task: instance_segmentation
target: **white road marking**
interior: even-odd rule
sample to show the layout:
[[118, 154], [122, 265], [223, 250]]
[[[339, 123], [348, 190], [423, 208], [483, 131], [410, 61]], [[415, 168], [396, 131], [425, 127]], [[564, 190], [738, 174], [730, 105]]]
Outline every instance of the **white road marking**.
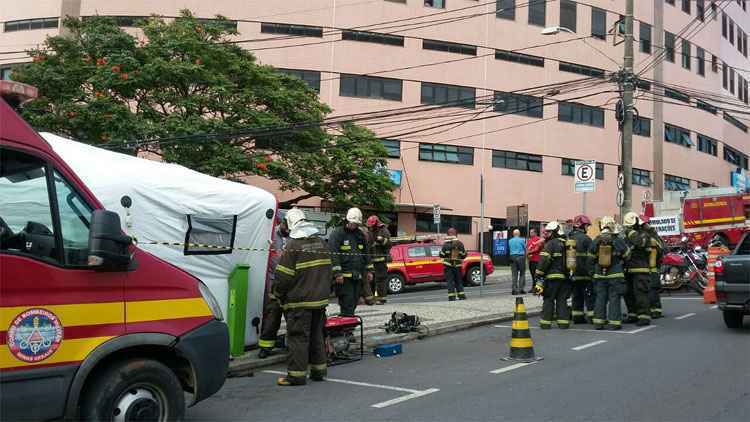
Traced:
[[714, 305], [709, 308], [711, 309], [717, 309], [718, 307], [718, 305]]
[[535, 361], [533, 362], [524, 362], [518, 363], [502, 368], [497, 369], [489, 372], [492, 374], [498, 374], [507, 372], [523, 367], [537, 363], [539, 362]]
[[702, 302], [703, 298], [701, 297], [666, 297], [662, 296], [661, 299], [662, 300], [701, 300]]
[[[425, 390], [418, 390], [394, 386], [362, 382], [342, 379], [326, 378], [326, 381], [335, 383], [339, 383], [363, 387], [367, 387], [409, 393], [409, 394], [390, 400], [374, 404], [370, 407], [382, 408], [397, 404], [409, 400], [425, 396], [440, 391], [438, 388], [432, 388]], [[286, 372], [270, 370], [265, 370], [261, 372], [272, 374], [286, 375]]]
[[[630, 334], [629, 332], [625, 331], [602, 330], [586, 329], [581, 329], [571, 328], [566, 330], [567, 331], [589, 332], [598, 333], [624, 334]], [[512, 326], [506, 325], [494, 325], [494, 327], [499, 328], [512, 328]], [[533, 326], [528, 327], [536, 330], [541, 327]]]
[[599, 345], [608, 342], [605, 340], [599, 340], [597, 341], [596, 341], [572, 348], [571, 350], [578, 351], [582, 350]]
[[690, 313], [677, 317], [673, 318], [676, 320], [680, 320], [688, 318], [696, 315], [696, 313]]
[[657, 325], [648, 325], [650, 326], [645, 326], [634, 330], [628, 331], [625, 333], [631, 334], [635, 334], [652, 329], [657, 327]]
[[390, 400], [378, 403], [371, 405], [371, 407], [378, 408], [383, 408], [403, 402], [409, 400], [417, 398], [431, 394], [440, 390], [436, 388], [430, 388], [430, 389], [413, 393], [408, 395], [403, 396]]

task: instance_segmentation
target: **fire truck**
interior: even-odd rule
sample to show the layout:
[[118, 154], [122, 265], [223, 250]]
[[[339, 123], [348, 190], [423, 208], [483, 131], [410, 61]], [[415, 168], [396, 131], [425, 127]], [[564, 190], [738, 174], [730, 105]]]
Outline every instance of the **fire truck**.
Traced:
[[652, 224], [667, 242], [678, 241], [685, 235], [690, 244], [706, 248], [709, 242], [715, 238], [730, 246], [737, 244], [750, 225], [750, 194], [737, 192], [736, 188], [703, 188], [687, 191], [670, 192], [666, 193], [663, 201], [644, 201], [643, 206], [643, 214], [651, 219]]

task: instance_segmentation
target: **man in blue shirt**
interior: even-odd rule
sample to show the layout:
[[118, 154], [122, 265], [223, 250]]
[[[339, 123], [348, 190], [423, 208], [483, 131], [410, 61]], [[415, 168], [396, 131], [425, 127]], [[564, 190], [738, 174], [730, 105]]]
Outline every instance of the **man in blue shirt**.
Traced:
[[526, 242], [524, 238], [520, 237], [520, 231], [516, 228], [513, 232], [513, 238], [509, 240], [510, 261], [512, 277], [512, 295], [526, 294], [525, 289], [526, 246]]

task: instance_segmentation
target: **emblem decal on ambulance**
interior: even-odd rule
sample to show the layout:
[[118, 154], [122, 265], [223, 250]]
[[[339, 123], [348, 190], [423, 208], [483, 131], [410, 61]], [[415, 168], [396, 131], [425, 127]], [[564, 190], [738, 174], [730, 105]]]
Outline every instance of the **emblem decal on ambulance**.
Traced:
[[7, 332], [7, 344], [12, 354], [18, 359], [25, 362], [34, 363], [42, 361], [54, 354], [59, 347], [63, 339], [63, 328], [57, 316], [48, 310], [40, 308], [33, 308], [25, 311], [14, 318]]

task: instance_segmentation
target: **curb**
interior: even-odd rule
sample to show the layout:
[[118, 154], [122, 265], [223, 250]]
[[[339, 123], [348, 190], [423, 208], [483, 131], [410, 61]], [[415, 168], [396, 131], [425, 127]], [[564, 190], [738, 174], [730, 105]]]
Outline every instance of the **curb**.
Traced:
[[[396, 342], [408, 342], [470, 329], [501, 322], [513, 320], [513, 312], [509, 313], [494, 314], [482, 317], [440, 323], [430, 326], [423, 326], [421, 332], [396, 334], [375, 334], [365, 335], [365, 350], [368, 351], [380, 345]], [[253, 370], [277, 365], [287, 361], [287, 353], [280, 353], [264, 359], [260, 359], [246, 355], [242, 357], [231, 360], [229, 364], [228, 377], [252, 376]], [[537, 316], [541, 314], [541, 308], [534, 308], [526, 312], [527, 317]]]

